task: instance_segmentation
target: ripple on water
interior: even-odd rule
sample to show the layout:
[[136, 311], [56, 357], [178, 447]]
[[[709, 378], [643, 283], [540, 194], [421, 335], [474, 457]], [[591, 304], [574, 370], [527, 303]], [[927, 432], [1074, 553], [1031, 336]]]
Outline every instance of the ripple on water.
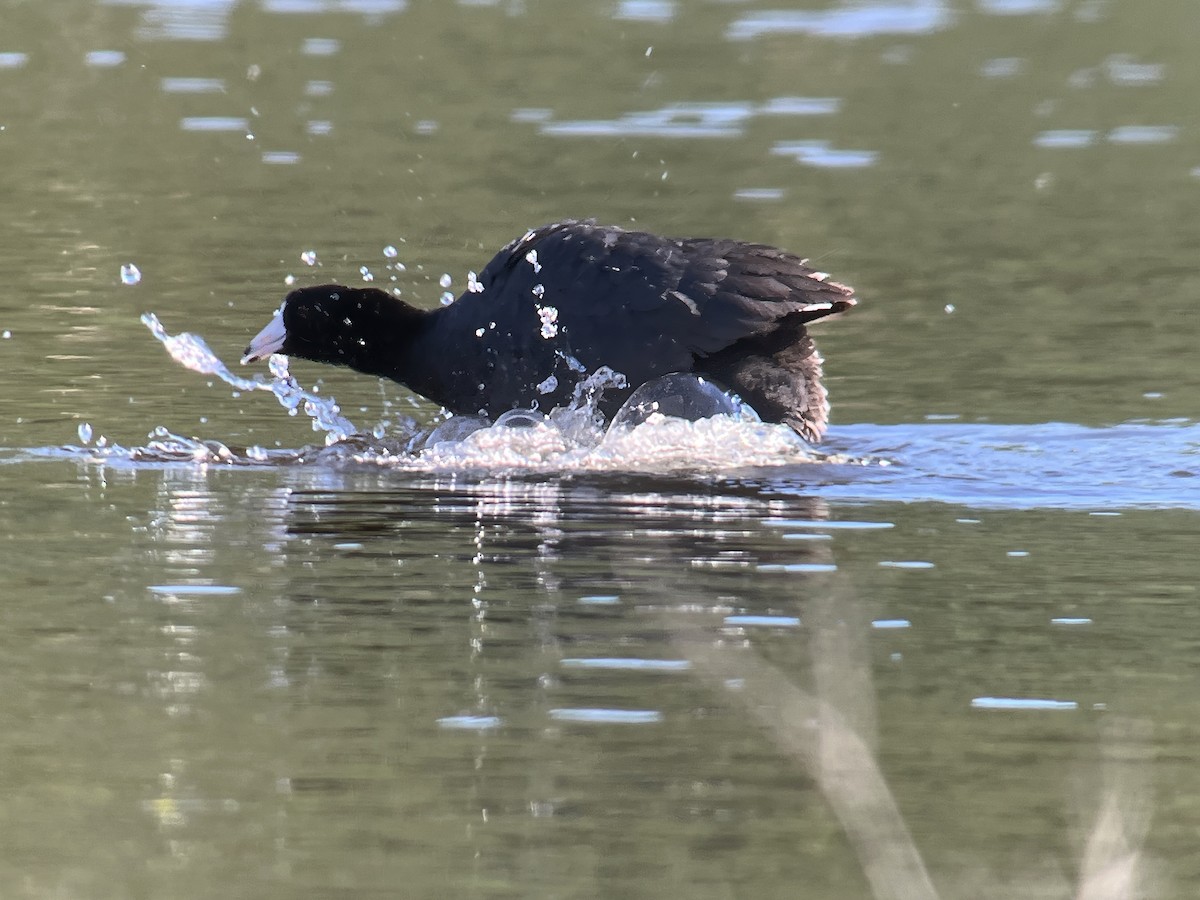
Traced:
[[1052, 129], [1040, 133], [1033, 138], [1034, 145], [1038, 147], [1055, 149], [1087, 147], [1096, 141], [1096, 132], [1092, 130], [1074, 129]]
[[502, 724], [501, 718], [496, 716], [482, 716], [460, 715], [441, 718], [436, 721], [440, 728], [455, 730], [482, 731], [497, 728]]
[[671, 22], [676, 13], [676, 3], [672, 0], [619, 0], [613, 14], [613, 18], [618, 20], [663, 23]]
[[894, 527], [894, 523], [884, 522], [841, 520], [830, 521], [781, 518], [769, 518], [763, 523], [771, 527], [828, 529], [839, 530], [872, 530], [889, 529]]
[[1122, 126], [1112, 129], [1108, 135], [1108, 142], [1116, 144], [1158, 144], [1172, 142], [1177, 138], [1180, 130], [1177, 126], [1166, 125], [1160, 126]]
[[758, 564], [755, 569], [760, 572], [795, 574], [823, 574], [837, 571], [837, 565], [830, 563], [789, 563], [785, 564]]
[[978, 0], [978, 4], [982, 12], [994, 15], [1022, 15], [1045, 14], [1056, 12], [1061, 8], [1061, 0]]
[[156, 595], [181, 597], [186, 596], [227, 596], [241, 593], [242, 588], [234, 586], [207, 584], [164, 584], [147, 586], [149, 590]]
[[741, 628], [748, 627], [784, 628], [796, 628], [801, 625], [801, 621], [798, 617], [777, 615], [755, 615], [746, 614], [742, 615], [730, 615], [725, 617], [723, 621], [725, 626]]
[[550, 717], [557, 721], [588, 724], [649, 724], [661, 722], [663, 717], [661, 712], [654, 710], [631, 710], [596, 708], [556, 708], [549, 711]]
[[750, 40], [764, 36], [790, 34], [808, 34], [827, 37], [864, 38], [875, 36], [928, 34], [948, 28], [953, 20], [953, 12], [941, 0], [917, 0], [917, 2], [869, 3], [847, 5], [819, 11], [797, 10], [767, 10], [748, 13], [734, 20], [726, 31], [727, 39], [737, 41]]
[[1003, 710], [1044, 710], [1055, 711], [1074, 710], [1078, 709], [1078, 702], [1040, 698], [979, 697], [971, 700], [971, 707], [978, 709]]
[[118, 66], [124, 63], [126, 59], [124, 52], [115, 50], [94, 50], [86, 53], [85, 58], [85, 64], [94, 68], [110, 68]]
[[163, 93], [180, 94], [200, 94], [211, 93], [220, 94], [226, 92], [226, 84], [224, 79], [203, 77], [163, 77], [160, 81], [160, 88]]
[[827, 168], [860, 168], [872, 166], [877, 162], [879, 154], [875, 151], [865, 150], [840, 149], [831, 147], [828, 141], [820, 140], [778, 141], [771, 149], [770, 154], [778, 156], [787, 156], [804, 165]]
[[249, 128], [249, 120], [243, 117], [225, 116], [193, 116], [180, 119], [180, 128], [185, 131], [202, 132], [246, 132]]
[[679, 672], [686, 671], [692, 666], [688, 660], [674, 660], [631, 658], [567, 658], [560, 661], [563, 668], [634, 671], [643, 672]]

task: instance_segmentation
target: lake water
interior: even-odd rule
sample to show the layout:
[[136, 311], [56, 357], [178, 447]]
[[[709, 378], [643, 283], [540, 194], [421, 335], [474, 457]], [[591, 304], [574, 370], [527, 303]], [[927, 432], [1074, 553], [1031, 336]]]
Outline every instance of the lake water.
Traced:
[[[1200, 198], [1195, 9], [1183, 0], [983, 0], [828, 3], [247, 0], [0, 3], [0, 366], [0, 895], [7, 897], [1194, 897], [1196, 893], [1200, 658], [1200, 427], [1195, 418], [1196, 212]], [[524, 229], [569, 215], [679, 235], [729, 236], [786, 246], [857, 288], [862, 306], [814, 330], [826, 361], [834, 424], [818, 454], [753, 421], [659, 422], [582, 449], [537, 429], [488, 429], [413, 460], [402, 440], [438, 412], [394, 384], [296, 361], [290, 373], [369, 435], [330, 447], [303, 410], [291, 417], [271, 394], [179, 366], [139, 319], [152, 311], [168, 334], [200, 334], [219, 359], [234, 361], [292, 284], [372, 280], [430, 308]]]

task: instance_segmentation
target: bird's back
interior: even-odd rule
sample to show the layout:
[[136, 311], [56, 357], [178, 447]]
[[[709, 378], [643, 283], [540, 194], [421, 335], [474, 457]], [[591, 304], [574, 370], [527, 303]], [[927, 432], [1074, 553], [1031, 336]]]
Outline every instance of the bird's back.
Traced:
[[[672, 372], [703, 371], [706, 358], [736, 356], [739, 342], [761, 343], [782, 330], [793, 343], [804, 339], [803, 324], [854, 305], [851, 289], [830, 280], [797, 257], [773, 247], [729, 240], [676, 239], [585, 222], [565, 221], [531, 231], [502, 249], [486, 266], [471, 289], [445, 310], [446, 327], [475, 334], [478, 342], [461, 368], [477, 374], [481, 362], [491, 375], [461, 411], [485, 409], [492, 415], [537, 401], [543, 408], [568, 402], [579, 375], [606, 366], [625, 375], [631, 387]], [[619, 392], [607, 398], [611, 407], [624, 399]], [[463, 393], [472, 393], [472, 385], [463, 384]]]

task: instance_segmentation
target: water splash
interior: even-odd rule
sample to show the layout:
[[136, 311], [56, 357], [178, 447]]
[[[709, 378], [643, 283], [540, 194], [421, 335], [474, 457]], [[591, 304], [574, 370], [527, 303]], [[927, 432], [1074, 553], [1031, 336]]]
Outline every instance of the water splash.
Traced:
[[151, 432], [146, 446], [127, 448], [100, 438], [90, 444], [91, 426], [78, 429], [83, 447], [65, 449], [115, 463], [253, 465], [314, 464], [380, 467], [412, 472], [581, 472], [586, 471], [709, 472], [830, 460], [856, 462], [815, 453], [786, 426], [762, 423], [750, 408], [697, 375], [673, 375], [638, 387], [609, 426], [598, 406], [606, 391], [627, 387], [625, 376], [604, 366], [591, 373], [573, 357], [560, 353], [568, 368], [578, 376], [570, 404], [549, 411], [513, 409], [492, 422], [482, 417], [449, 414], [422, 429], [410, 418], [379, 422], [365, 434], [340, 413], [336, 400], [305, 389], [289, 374], [287, 357], [275, 354], [270, 360], [271, 380], [236, 376], [197, 334], [169, 334], [152, 312], [140, 319], [175, 361], [189, 370], [215, 377], [239, 391], [268, 391], [292, 416], [302, 411], [312, 420], [313, 430], [325, 433], [324, 446], [269, 451], [260, 446], [238, 449], [220, 441], [179, 436], [160, 426]]
[[267, 382], [259, 374], [249, 379], [237, 376], [216, 356], [200, 336], [185, 332], [175, 335], [168, 334], [155, 314], [147, 311], [140, 320], [163, 345], [172, 359], [191, 371], [214, 376], [238, 390], [247, 391], [266, 391], [272, 393], [281, 405], [294, 416], [300, 408], [310, 417], [314, 431], [325, 432], [325, 444], [329, 445], [345, 439], [358, 432], [354, 424], [343, 416], [335, 400], [331, 398], [324, 398], [302, 388], [288, 370], [288, 357], [276, 354], [271, 357], [269, 363], [272, 380]]

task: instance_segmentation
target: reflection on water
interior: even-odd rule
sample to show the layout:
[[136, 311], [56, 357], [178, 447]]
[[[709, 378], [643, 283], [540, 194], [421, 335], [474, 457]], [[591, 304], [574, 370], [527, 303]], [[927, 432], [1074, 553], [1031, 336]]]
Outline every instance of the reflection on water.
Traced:
[[[1100, 560], [1115, 542], [1137, 547], [1126, 519], [990, 513], [960, 525], [953, 508], [841, 507], [803, 496], [768, 498], [755, 486], [652, 478], [492, 479], [417, 477], [303, 466], [257, 478], [254, 473], [180, 468], [120, 470], [84, 463], [78, 470], [88, 509], [144, 507], [124, 531], [102, 517], [84, 525], [111, 547], [120, 570], [67, 559], [61, 577], [85, 565], [103, 603], [56, 611], [68, 641], [39, 631], [48, 596], [28, 592], [9, 601], [5, 660], [7, 745], [46, 738], [45, 721], [19, 714], [28, 705], [48, 714], [74, 702], [54, 681], [73, 672], [100, 718], [56, 718], [52, 781], [29, 780], [10, 792], [30, 840], [68, 841], [89, 879], [155, 894], [176, 883], [176, 869], [115, 868], [104, 849], [121, 841], [146, 858], [185, 866], [194, 889], [254, 873], [268, 896], [380, 888], [397, 880], [462, 894], [481, 878], [533, 895], [577, 884], [640, 896], [750, 887], [771, 893], [803, 880], [826, 896], [864, 896], [853, 884], [955, 885], [1027, 859], [1011, 877], [1065, 886], [1075, 881], [1075, 851], [1056, 842], [1066, 818], [1090, 835], [1107, 814], [1125, 822], [1126, 851], [1108, 847], [1092, 865], [1139, 862], [1142, 840], [1128, 822], [1147, 802], [1135, 783], [1121, 788], [1077, 761], [1113, 743], [1118, 758], [1149, 758], [1154, 734], [1104, 738], [1095, 730], [1097, 709], [1136, 708], [1139, 661], [1149, 650], [1124, 623], [1174, 631], [1180, 605], [1125, 608], [1138, 566], [1154, 561], [1125, 552], [1126, 583], [1074, 556], [1075, 571], [1096, 573], [1054, 598], [1027, 593], [1038, 579], [982, 569], [1003, 545], [1027, 540], [1045, 574], [1086, 547]], [[1074, 602], [1092, 623], [1085, 632], [1052, 623]], [[1068, 775], [1080, 784], [1081, 810], [1058, 790]], [[32, 870], [46, 876], [56, 855], [39, 852]], [[911, 565], [916, 547], [929, 551], [937, 566]], [[622, 865], [588, 869], [597, 853]], [[109, 822], [98, 838], [91, 819]]]
[[760, 11], [742, 15], [731, 23], [726, 34], [730, 40], [748, 40], [770, 35], [801, 34], [843, 38], [861, 38], [884, 35], [932, 33], [949, 27], [953, 20], [953, 11], [940, 0], [915, 0], [915, 2], [889, 3], [855, 3], [820, 11], [780, 10]]
[[514, 110], [513, 121], [539, 123], [539, 133], [552, 136], [591, 137], [626, 137], [699, 138], [739, 137], [743, 135], [746, 127], [755, 116], [820, 116], [836, 114], [842, 102], [837, 98], [809, 97], [776, 97], [758, 105], [747, 103], [675, 103], [658, 110], [627, 113], [615, 120], [596, 120], [552, 121], [552, 111], [523, 109]]

